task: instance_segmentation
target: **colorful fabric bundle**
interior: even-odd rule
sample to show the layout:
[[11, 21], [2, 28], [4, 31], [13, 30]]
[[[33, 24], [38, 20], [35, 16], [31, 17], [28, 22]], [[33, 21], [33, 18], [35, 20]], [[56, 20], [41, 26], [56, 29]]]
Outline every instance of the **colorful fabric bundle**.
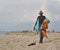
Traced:
[[46, 29], [48, 29], [48, 21], [45, 19], [42, 24], [41, 27], [43, 28], [41, 28], [43, 36], [43, 37], [48, 38], [46, 33]]

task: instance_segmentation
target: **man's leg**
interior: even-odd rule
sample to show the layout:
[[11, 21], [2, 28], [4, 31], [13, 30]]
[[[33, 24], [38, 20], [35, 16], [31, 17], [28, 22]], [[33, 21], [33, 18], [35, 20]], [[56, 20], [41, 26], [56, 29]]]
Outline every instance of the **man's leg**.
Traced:
[[43, 38], [42, 31], [41, 29], [39, 33], [40, 35], [39, 34], [40, 38], [39, 43], [43, 43]]

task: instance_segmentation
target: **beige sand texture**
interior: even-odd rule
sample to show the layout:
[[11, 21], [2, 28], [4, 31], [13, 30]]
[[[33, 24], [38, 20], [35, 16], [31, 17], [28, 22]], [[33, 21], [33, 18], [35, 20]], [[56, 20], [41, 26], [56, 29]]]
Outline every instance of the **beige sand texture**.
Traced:
[[[48, 33], [48, 39], [44, 39], [44, 42], [41, 44], [39, 44], [39, 34], [38, 34], [34, 32], [14, 32], [16, 33], [11, 33], [4, 35], [0, 35], [0, 50], [60, 50], [60, 33], [54, 33], [52, 32]], [[32, 42], [36, 42], [36, 45], [28, 46], [28, 44], [34, 43]]]

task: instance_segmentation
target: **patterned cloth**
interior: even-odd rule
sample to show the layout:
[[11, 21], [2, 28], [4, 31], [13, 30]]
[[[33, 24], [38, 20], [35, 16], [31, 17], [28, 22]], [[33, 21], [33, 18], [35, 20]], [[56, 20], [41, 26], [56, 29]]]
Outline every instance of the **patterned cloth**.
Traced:
[[45, 19], [42, 24], [41, 27], [43, 37], [48, 38], [46, 33], [46, 29], [48, 29], [48, 23], [47, 19]]

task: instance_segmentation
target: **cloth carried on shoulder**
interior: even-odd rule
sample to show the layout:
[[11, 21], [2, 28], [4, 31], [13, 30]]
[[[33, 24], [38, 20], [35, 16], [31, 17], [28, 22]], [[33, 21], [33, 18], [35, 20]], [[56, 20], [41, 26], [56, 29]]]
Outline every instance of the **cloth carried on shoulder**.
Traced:
[[47, 34], [46, 33], [46, 29], [48, 29], [48, 23], [49, 23], [48, 19], [45, 19], [42, 24], [41, 27], [43, 37], [48, 38]]

